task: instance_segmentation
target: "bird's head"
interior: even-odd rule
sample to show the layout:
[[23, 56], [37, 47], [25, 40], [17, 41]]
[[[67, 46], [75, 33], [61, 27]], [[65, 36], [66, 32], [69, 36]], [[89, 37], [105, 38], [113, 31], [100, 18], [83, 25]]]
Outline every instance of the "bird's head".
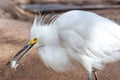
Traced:
[[40, 19], [39, 16], [35, 16], [35, 18], [32, 26], [30, 32], [30, 41], [27, 43], [35, 42], [36, 41], [35, 45], [39, 46], [38, 45], [38, 43], [39, 41], [38, 42], [40, 35], [39, 36], [40, 29], [41, 24], [42, 24]]
[[28, 41], [28, 43], [19, 51], [18, 51], [8, 63], [8, 64], [11, 63], [11, 68], [16, 68], [19, 62], [23, 57], [32, 47], [36, 45], [37, 47], [41, 47], [42, 45], [42, 47], [46, 45], [52, 45], [50, 44], [55, 45], [53, 44], [57, 45], [59, 42], [58, 35], [57, 37], [57, 32], [55, 28], [54, 29], [52, 25], [52, 28], [51, 25], [47, 25], [43, 24], [42, 23], [41, 19], [37, 16], [36, 16], [33, 23], [32, 27], [30, 31], [30, 41]]
[[34, 45], [38, 44], [38, 40], [39, 36], [38, 34], [39, 30], [40, 20], [38, 16], [36, 16], [33, 23], [32, 27], [30, 31], [30, 41], [27, 41], [29, 42], [25, 45], [23, 45], [25, 46], [12, 57], [14, 58], [10, 58], [12, 59], [6, 64], [11, 64], [11, 68], [16, 68], [19, 62], [23, 57], [33, 46]]

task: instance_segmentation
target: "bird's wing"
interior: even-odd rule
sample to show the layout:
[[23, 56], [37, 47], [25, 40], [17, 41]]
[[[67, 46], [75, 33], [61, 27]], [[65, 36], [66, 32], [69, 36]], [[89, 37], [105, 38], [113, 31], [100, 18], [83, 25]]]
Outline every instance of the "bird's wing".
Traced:
[[[56, 20], [54, 24], [58, 27], [58, 29], [60, 32], [60, 38], [61, 44], [65, 47], [69, 47], [77, 51], [78, 52], [84, 51], [84, 53], [81, 53], [87, 55], [91, 57], [95, 57], [107, 59], [107, 57], [110, 57], [112, 62], [113, 59], [118, 60], [118, 55], [114, 54], [117, 56], [112, 57], [113, 54], [116, 53], [115, 50], [118, 50], [120, 49], [120, 26], [118, 25], [114, 22], [108, 19], [98, 15], [91, 13], [86, 12], [72, 11], [73, 12], [69, 12], [62, 15], [57, 19]], [[71, 16], [75, 16], [71, 18], [73, 19], [68, 20]], [[116, 52], [118, 53], [120, 51]]]
[[85, 43], [85, 41], [79, 34], [74, 31], [70, 30], [66, 30], [64, 31], [60, 31], [59, 36], [60, 40], [60, 44], [65, 47], [70, 47], [74, 49], [74, 50], [78, 50], [79, 52], [80, 48], [84, 47]]
[[104, 61], [102, 62], [108, 62], [120, 60], [120, 51], [118, 51], [120, 48], [120, 26], [114, 23], [114, 22], [110, 22], [112, 23], [106, 24], [97, 25], [97, 27], [94, 27], [91, 32], [90, 31], [89, 38], [90, 40], [87, 41], [87, 45], [86, 45], [92, 53], [96, 56], [100, 58], [103, 58]]
[[89, 31], [88, 35], [86, 35], [90, 37], [87, 39], [86, 39], [80, 35], [80, 34], [75, 31], [70, 30], [66, 30], [60, 31], [60, 41], [62, 42], [60, 42], [62, 46], [66, 47], [68, 50], [68, 48], [77, 53], [84, 54], [88, 56], [94, 58], [92, 57], [97, 58], [104, 58], [102, 59], [106, 61], [105, 62], [117, 61], [120, 57], [120, 53], [119, 55], [120, 49], [119, 51], [120, 47], [120, 38], [119, 34], [120, 36], [119, 30], [120, 32], [120, 28], [119, 26], [107, 27], [101, 27], [97, 26], [99, 27], [93, 27], [91, 28], [93, 29], [89, 30]]

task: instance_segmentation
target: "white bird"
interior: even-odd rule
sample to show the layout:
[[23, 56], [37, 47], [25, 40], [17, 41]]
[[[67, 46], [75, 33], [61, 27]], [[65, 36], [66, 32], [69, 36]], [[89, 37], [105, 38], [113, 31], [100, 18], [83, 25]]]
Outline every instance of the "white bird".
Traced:
[[92, 80], [92, 72], [94, 75], [96, 80], [98, 80], [98, 77], [95, 71], [97, 69], [102, 69], [104, 66], [104, 64], [114, 62], [120, 60], [120, 25], [119, 25], [113, 21], [96, 14], [92, 12], [85, 11], [79, 10], [73, 10], [64, 13], [57, 17], [52, 21], [48, 24], [43, 24], [42, 19], [41, 19], [37, 16], [35, 17], [33, 25], [30, 31], [30, 42], [9, 61], [16, 61], [17, 64], [18, 62], [21, 58], [19, 56], [19, 60], [15, 59], [19, 54], [27, 48], [27, 50], [22, 54], [24, 55], [35, 43], [39, 49], [38, 53], [41, 59], [45, 64], [46, 66], [51, 68], [57, 71], [66, 71], [66, 70], [75, 65], [72, 65], [74, 61], [75, 61], [81, 64], [87, 70], [88, 74], [88, 80]]

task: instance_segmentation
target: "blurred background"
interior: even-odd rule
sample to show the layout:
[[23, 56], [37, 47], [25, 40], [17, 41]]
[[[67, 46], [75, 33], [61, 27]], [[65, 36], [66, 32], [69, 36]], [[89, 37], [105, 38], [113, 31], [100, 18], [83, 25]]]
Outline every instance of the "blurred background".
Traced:
[[58, 13], [66, 11], [75, 9], [86, 10], [97, 10], [118, 9], [120, 8], [120, 0], [1, 0], [0, 3], [0, 16], [3, 17], [13, 18], [17, 19], [28, 20], [34, 17], [34, 15], [40, 11], [51, 13], [55, 12]]
[[[15, 53], [22, 48], [23, 45], [28, 42], [29, 38], [29, 31], [32, 25], [33, 20], [35, 15], [39, 13], [41, 10], [42, 14], [43, 15], [47, 15], [45, 14], [54, 15], [58, 14], [71, 10], [76, 10], [74, 9], [83, 10], [94, 12], [100, 15], [108, 18], [114, 21], [119, 24], [120, 24], [120, 0], [0, 0], [0, 80], [87, 80], [87, 74], [85, 70], [82, 66], [78, 66], [78, 64], [74, 70], [67, 73], [62, 73], [56, 72], [50, 69], [49, 69], [42, 63], [37, 54], [37, 49], [32, 49], [20, 63], [20, 65], [18, 66], [16, 71], [12, 69], [8, 66], [6, 64]], [[97, 71], [99, 76], [100, 80], [120, 80], [120, 62], [118, 62], [111, 64], [107, 64], [105, 69], [101, 70], [102, 71]]]

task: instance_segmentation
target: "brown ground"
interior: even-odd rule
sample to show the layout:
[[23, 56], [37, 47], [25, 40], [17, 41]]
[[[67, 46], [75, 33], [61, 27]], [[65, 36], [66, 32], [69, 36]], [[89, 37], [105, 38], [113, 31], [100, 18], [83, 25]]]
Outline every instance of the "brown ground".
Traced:
[[[37, 50], [35, 49], [31, 50], [27, 56], [20, 62], [20, 66], [16, 68], [18, 69], [15, 71], [11, 69], [10, 68], [10, 67], [6, 65], [7, 61], [22, 47], [25, 43], [27, 43], [29, 36], [29, 30], [32, 24], [31, 22], [25, 22], [17, 20], [6, 19], [4, 18], [0, 18], [0, 80], [87, 80], [87, 74], [85, 70], [81, 67], [79, 67], [73, 71], [68, 73], [62, 73], [56, 72], [45, 67], [45, 66], [38, 57], [37, 54]], [[110, 64], [106, 65], [106, 67], [104, 70], [98, 71], [98, 73], [100, 80], [120, 80], [120, 62], [116, 62], [118, 63]], [[118, 22], [120, 22], [120, 10], [105, 10], [99, 11], [93, 11], [104, 16], [112, 19]]]

